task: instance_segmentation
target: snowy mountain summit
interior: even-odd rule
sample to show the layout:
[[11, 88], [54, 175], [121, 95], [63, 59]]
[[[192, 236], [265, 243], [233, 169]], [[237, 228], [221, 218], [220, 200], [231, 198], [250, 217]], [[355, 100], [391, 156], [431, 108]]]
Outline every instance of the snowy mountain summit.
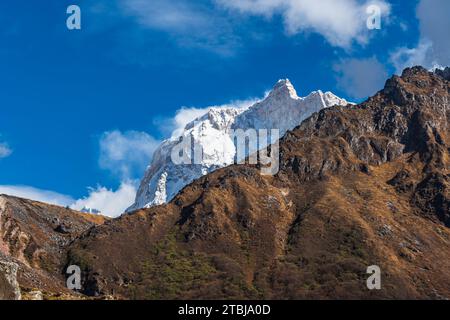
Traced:
[[[236, 150], [234, 139], [231, 132], [238, 129], [269, 129], [279, 129], [280, 137], [300, 124], [304, 120], [319, 110], [336, 105], [348, 105], [347, 101], [336, 96], [330, 92], [315, 91], [303, 98], [298, 96], [295, 89], [288, 79], [279, 81], [264, 99], [251, 106], [242, 108], [230, 107], [211, 107], [206, 114], [187, 124], [182, 134], [164, 141], [155, 152], [151, 164], [148, 168], [138, 190], [135, 202], [127, 211], [131, 211], [165, 203], [171, 200], [182, 188], [204, 175], [217, 169], [230, 165], [235, 162]], [[174, 164], [171, 155], [174, 149], [184, 139], [189, 139], [196, 147], [200, 147], [202, 151], [202, 157], [200, 162], [194, 161], [190, 164]]]

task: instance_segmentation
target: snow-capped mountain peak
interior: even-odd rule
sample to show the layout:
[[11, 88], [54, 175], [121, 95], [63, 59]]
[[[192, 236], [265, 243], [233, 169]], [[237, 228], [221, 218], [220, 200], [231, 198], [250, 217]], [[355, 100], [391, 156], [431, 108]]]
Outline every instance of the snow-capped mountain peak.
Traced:
[[269, 94], [269, 96], [274, 96], [272, 97], [281, 96], [289, 97], [292, 99], [297, 100], [301, 98], [298, 96], [296, 91], [289, 79], [280, 79], [273, 88]]
[[[236, 149], [232, 131], [236, 129], [278, 129], [281, 136], [301, 124], [301, 122], [319, 110], [336, 105], [348, 105], [347, 101], [336, 96], [330, 92], [315, 91], [303, 98], [298, 96], [294, 87], [288, 79], [283, 79], [278, 81], [266, 97], [262, 100], [250, 106], [242, 107], [212, 107], [202, 116], [187, 124], [183, 132], [163, 142], [155, 152], [152, 163], [148, 168], [142, 181], [137, 194], [135, 203], [127, 210], [129, 211], [161, 204], [170, 201], [182, 188], [196, 179], [219, 168], [235, 163]], [[174, 164], [171, 157], [171, 153], [178, 144], [185, 139], [191, 142], [202, 150], [202, 161], [194, 161], [190, 164]]]

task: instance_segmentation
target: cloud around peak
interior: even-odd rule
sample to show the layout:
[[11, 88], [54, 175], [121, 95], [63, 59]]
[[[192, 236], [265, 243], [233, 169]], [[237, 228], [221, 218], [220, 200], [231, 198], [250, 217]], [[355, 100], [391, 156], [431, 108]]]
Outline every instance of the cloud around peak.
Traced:
[[187, 124], [204, 115], [212, 108], [231, 108], [244, 109], [249, 107], [263, 99], [261, 98], [250, 98], [242, 100], [234, 100], [229, 102], [225, 104], [205, 107], [190, 107], [184, 106], [177, 110], [174, 116], [170, 118], [159, 119], [155, 120], [155, 122], [161, 130], [164, 135], [171, 137], [177, 137], [181, 135]]
[[159, 141], [148, 134], [144, 132], [134, 131], [130, 131], [122, 132], [117, 129], [112, 131], [104, 132], [100, 138], [99, 143], [100, 152], [99, 163], [100, 168], [109, 171], [118, 178], [123, 181], [128, 180], [133, 180], [140, 177], [151, 159], [155, 150], [159, 146]]

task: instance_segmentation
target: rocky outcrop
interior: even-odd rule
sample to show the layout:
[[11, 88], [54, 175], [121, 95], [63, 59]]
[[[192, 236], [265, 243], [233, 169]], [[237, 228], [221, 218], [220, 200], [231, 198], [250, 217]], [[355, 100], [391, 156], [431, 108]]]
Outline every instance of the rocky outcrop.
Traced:
[[285, 135], [281, 149], [282, 155], [282, 167], [285, 172], [292, 171], [299, 180], [307, 180], [324, 177], [331, 174], [344, 174], [350, 171], [366, 170], [370, 167], [397, 160], [407, 154], [421, 159], [424, 165], [422, 179], [419, 183], [412, 185], [406, 179], [408, 174], [401, 170], [392, 182], [400, 189], [414, 189], [413, 202], [420, 207], [420, 213], [430, 217], [431, 212], [449, 227], [449, 206], [448, 147], [450, 103], [449, 83], [440, 76], [419, 67], [404, 70], [401, 77], [395, 76], [387, 81], [385, 89], [359, 106], [339, 107], [322, 110], [303, 123], [298, 129]]
[[28, 300], [43, 300], [43, 295], [41, 291], [32, 291], [28, 293]]
[[11, 269], [14, 275], [17, 271], [17, 278], [21, 287], [29, 290], [36, 288], [53, 292], [66, 292], [65, 281], [62, 270], [64, 266], [67, 246], [79, 235], [96, 225], [105, 222], [105, 217], [78, 212], [68, 209], [38, 202], [4, 195], [0, 195], [0, 256], [14, 263], [18, 268]]
[[4, 261], [0, 261], [0, 300], [21, 300], [21, 295], [20, 288], [17, 280], [17, 276], [18, 266], [16, 263]]
[[442, 77], [448, 81], [450, 81], [450, 67], [446, 67], [445, 69], [437, 69], [436, 68], [435, 73], [438, 75]]

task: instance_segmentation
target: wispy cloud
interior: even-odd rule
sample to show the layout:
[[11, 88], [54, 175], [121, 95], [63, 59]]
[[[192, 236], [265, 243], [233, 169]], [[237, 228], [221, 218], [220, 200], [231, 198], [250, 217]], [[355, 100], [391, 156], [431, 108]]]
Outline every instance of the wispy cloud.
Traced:
[[351, 98], [360, 99], [367, 97], [375, 93], [382, 88], [388, 75], [384, 65], [374, 57], [366, 58], [361, 59], [351, 58], [341, 60], [341, 61], [333, 66], [336, 73], [337, 86], [348, 94]]
[[414, 48], [402, 47], [396, 49], [390, 56], [390, 61], [396, 69], [396, 72], [400, 74], [405, 68], [413, 66], [420, 65], [427, 67], [431, 67], [434, 63], [430, 61], [429, 53], [433, 46], [431, 42], [427, 40], [421, 40], [418, 46]]
[[144, 0], [124, 0], [119, 3], [126, 14], [136, 16], [138, 22], [144, 26], [163, 30], [184, 33], [192, 32], [192, 28], [196, 31], [201, 31], [210, 25], [204, 7], [200, 5], [196, 2], [175, 0], [170, 1], [162, 0], [154, 0], [150, 1]]
[[145, 132], [131, 131], [123, 132], [116, 130], [103, 133], [99, 142], [100, 153], [99, 162], [100, 168], [108, 170], [122, 181], [133, 180], [141, 177], [145, 168], [149, 163], [155, 150], [160, 142]]
[[323, 0], [319, 1], [315, 0], [216, 0], [216, 2], [226, 8], [233, 9], [243, 14], [258, 15], [267, 18], [277, 15], [281, 16], [284, 22], [285, 28], [288, 34], [293, 34], [311, 32], [321, 34], [331, 45], [346, 48], [352, 45], [354, 42], [364, 44], [368, 41], [368, 31], [366, 27], [366, 23], [368, 16], [366, 12], [367, 7], [371, 4], [375, 4], [379, 6], [384, 16], [388, 16], [390, 12], [390, 5], [386, 2], [381, 0], [377, 1], [337, 0]]
[[399, 74], [404, 68], [416, 65], [421, 65], [428, 68], [431, 68], [437, 65], [446, 66], [450, 65], [450, 43], [448, 40], [448, 34], [447, 30], [450, 30], [450, 1], [446, 0], [420, 0], [416, 10], [416, 14], [419, 21], [420, 37], [416, 47], [398, 47], [391, 55], [391, 62], [396, 68], [396, 70]]
[[3, 142], [1, 142], [0, 145], [0, 159], [3, 158], [9, 157], [12, 153], [13, 152], [12, 150], [7, 143]]
[[223, 56], [233, 56], [239, 45], [239, 37], [236, 32], [230, 16], [225, 15], [223, 11], [219, 10], [212, 5], [210, 1], [168, 0], [122, 0], [117, 2], [116, 7], [124, 16], [133, 18], [142, 29], [157, 30], [169, 34], [171, 39], [180, 46], [190, 48], [194, 48], [208, 50]]
[[[261, 23], [255, 29], [255, 17], [260, 17], [270, 23], [275, 22], [271, 18], [280, 16], [283, 22], [285, 31], [288, 36], [309, 33], [321, 34], [331, 46], [349, 49], [354, 43], [365, 44], [370, 40], [370, 33], [365, 26], [368, 16], [366, 9], [371, 4], [379, 5], [386, 22], [390, 12], [390, 6], [386, 0], [267, 0], [205, 0], [201, 1], [183, 0], [110, 0], [100, 0], [101, 5], [97, 2], [91, 5], [91, 12], [100, 15], [111, 15], [111, 11], [115, 12], [115, 16], [120, 16], [135, 22], [140, 31], [150, 30], [163, 32], [170, 36], [163, 41], [170, 41], [181, 47], [207, 50], [222, 56], [233, 56], [250, 40], [260, 41], [270, 37], [269, 33], [273, 31], [268, 29], [261, 31]], [[141, 46], [151, 43], [151, 35], [147, 36], [141, 34], [137, 37], [131, 36], [136, 30], [125, 33]]]
[[448, 35], [448, 30], [450, 30], [450, 1], [446, 0], [421, 0], [417, 8], [417, 15], [419, 20], [422, 42], [430, 41], [432, 43], [432, 47], [429, 58], [431, 63], [437, 63], [445, 65], [450, 65], [450, 43]]

